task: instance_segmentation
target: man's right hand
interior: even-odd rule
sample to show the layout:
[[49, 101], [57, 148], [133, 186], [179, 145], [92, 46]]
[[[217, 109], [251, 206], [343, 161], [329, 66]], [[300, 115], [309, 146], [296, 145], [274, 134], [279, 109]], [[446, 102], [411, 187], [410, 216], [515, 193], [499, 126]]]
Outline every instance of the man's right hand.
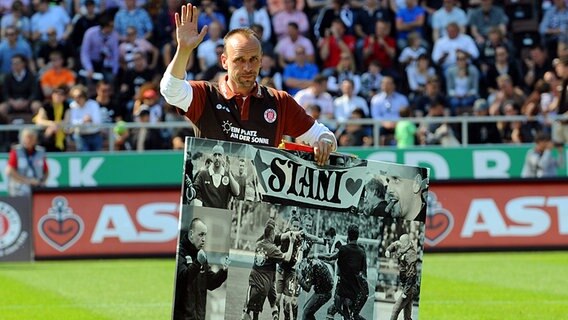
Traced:
[[190, 4], [181, 6], [181, 15], [175, 12], [176, 36], [178, 46], [178, 50], [188, 50], [190, 51], [196, 48], [201, 42], [207, 33], [208, 26], [204, 26], [200, 32], [198, 32], [197, 27], [198, 13], [199, 15], [198, 9]]
[[390, 251], [387, 250], [385, 253], [385, 257], [388, 258], [390, 258]]
[[202, 249], [200, 249], [197, 254], [197, 259], [200, 264], [205, 264], [207, 261], [207, 257], [205, 251]]

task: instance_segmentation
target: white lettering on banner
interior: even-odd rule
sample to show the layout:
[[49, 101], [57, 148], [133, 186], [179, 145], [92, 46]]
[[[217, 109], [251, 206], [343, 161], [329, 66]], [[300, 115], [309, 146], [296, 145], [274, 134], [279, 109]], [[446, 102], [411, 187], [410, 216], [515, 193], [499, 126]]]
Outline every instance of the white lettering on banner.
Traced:
[[51, 187], [55, 187], [59, 186], [59, 184], [58, 179], [61, 174], [61, 167], [60, 162], [54, 159], [47, 158], [47, 163], [49, 172], [48, 177], [46, 181], [46, 186]]
[[71, 158], [69, 161], [69, 186], [96, 186], [97, 182], [93, 177], [96, 172], [104, 161], [104, 157], [96, 157], [88, 159], [86, 165], [81, 169], [81, 158]]
[[423, 166], [430, 167], [433, 169], [436, 179], [450, 179], [450, 171], [449, 166], [446, 160], [439, 154], [432, 152], [405, 152], [404, 164], [412, 166]]
[[0, 191], [7, 191], [7, 176], [6, 176], [4, 168], [6, 168], [7, 164], [7, 160], [5, 159], [0, 159], [0, 169], [0, 177], [2, 178], [0, 182]]
[[91, 243], [101, 243], [108, 238], [118, 238], [119, 241], [124, 243], [143, 242], [167, 242], [177, 238], [178, 218], [177, 220], [178, 204], [165, 202], [145, 204], [137, 210], [136, 219], [140, 226], [149, 230], [138, 232], [135, 224], [125, 205], [121, 204], [112, 204], [104, 205], [102, 209], [91, 237]]
[[511, 163], [510, 157], [506, 152], [498, 150], [474, 150], [472, 155], [473, 157], [473, 177], [477, 179], [480, 178], [509, 178], [510, 176], [509, 172]]
[[505, 216], [516, 224], [514, 225], [508, 225], [502, 214], [493, 199], [474, 199], [471, 203], [460, 235], [465, 238], [469, 238], [473, 237], [475, 233], [487, 233], [491, 236], [498, 237], [514, 236], [527, 237], [539, 236], [551, 230], [551, 213], [544, 208], [553, 208], [557, 209], [558, 221], [558, 231], [560, 235], [568, 235], [568, 197], [548, 197], [548, 201], [546, 197], [521, 197], [510, 200], [505, 206]]

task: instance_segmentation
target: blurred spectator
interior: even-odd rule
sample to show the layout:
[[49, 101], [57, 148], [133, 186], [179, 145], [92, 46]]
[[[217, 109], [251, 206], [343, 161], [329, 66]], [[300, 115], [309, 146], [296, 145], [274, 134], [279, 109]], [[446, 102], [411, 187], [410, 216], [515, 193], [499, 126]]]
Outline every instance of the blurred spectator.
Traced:
[[465, 12], [460, 7], [456, 6], [457, 0], [443, 0], [443, 7], [437, 10], [433, 13], [431, 18], [432, 32], [432, 40], [434, 41], [441, 37], [446, 35], [447, 25], [452, 22], [457, 23], [460, 29], [460, 33], [466, 33], [467, 21], [467, 17]]
[[62, 152], [67, 150], [66, 135], [64, 125], [64, 119], [70, 117], [66, 114], [69, 112], [69, 103], [67, 99], [67, 87], [63, 86], [59, 86], [52, 91], [50, 95], [50, 100], [46, 101], [43, 106], [39, 109], [38, 113], [34, 118], [34, 123], [43, 128], [43, 133], [41, 137], [41, 144], [45, 147], [47, 152]]
[[[201, 0], [200, 12], [198, 18], [198, 29], [201, 30], [205, 25], [209, 26], [213, 23], [217, 24], [219, 28], [219, 34], [224, 33], [227, 29], [227, 25], [225, 17], [218, 9], [215, 1], [209, 0]], [[203, 40], [208, 40], [211, 34], [207, 34]]]
[[88, 29], [97, 25], [98, 21], [97, 8], [94, 0], [86, 0], [85, 3], [85, 8], [84, 13], [79, 13], [75, 15], [72, 19], [72, 31], [70, 35], [69, 42], [71, 46], [74, 50], [74, 56], [80, 56], [80, 48], [85, 33]]
[[425, 86], [424, 92], [416, 96], [413, 101], [413, 108], [415, 117], [421, 117], [428, 113], [431, 106], [434, 102], [438, 102], [443, 104], [446, 108], [448, 106], [445, 94], [442, 92], [439, 78], [436, 76], [431, 76], [427, 78]]
[[527, 153], [525, 157], [523, 168], [520, 177], [527, 178], [557, 177], [557, 170], [560, 164], [558, 160], [552, 156], [552, 150], [554, 146], [550, 138], [547, 134], [540, 132], [535, 137], [534, 141], [535, 145]]
[[406, 77], [411, 94], [412, 97], [411, 100], [417, 95], [423, 93], [427, 82], [428, 78], [436, 75], [435, 69], [430, 66], [430, 60], [427, 54], [421, 54], [418, 58], [416, 64], [409, 65], [406, 69]]
[[[372, 144], [372, 138], [369, 136], [368, 131], [363, 125], [359, 124], [350, 123], [341, 128], [337, 130], [336, 135], [338, 136], [337, 140], [339, 146], [368, 146]], [[350, 115], [349, 120], [355, 120], [364, 118], [364, 112], [360, 109], [354, 109]]]
[[35, 65], [33, 62], [33, 54], [32, 49], [27, 40], [18, 37], [17, 29], [13, 27], [8, 27], [5, 31], [6, 40], [4, 38], [0, 44], [0, 74], [8, 74], [11, 69], [11, 60], [13, 56], [17, 55], [21, 55], [26, 58], [30, 62], [29, 66], [30, 70], [36, 70]]
[[6, 15], [11, 13], [13, 9], [13, 2], [17, 1], [21, 3], [22, 4], [23, 12], [25, 15], [29, 15], [30, 1], [31, 0], [0, 0], [0, 14], [2, 15]]
[[222, 45], [224, 42], [222, 36], [222, 27], [219, 23], [215, 21], [209, 24], [208, 33], [208, 39], [204, 41], [198, 46], [197, 51], [197, 55], [199, 63], [200, 70], [204, 71], [218, 62], [218, 58], [215, 50], [217, 46]]
[[[197, 81], [198, 80], [202, 80], [209, 81], [215, 78], [218, 74], [226, 72], [222, 65], [221, 59], [221, 55], [222, 55], [224, 50], [224, 46], [222, 45], [218, 45], [215, 49], [215, 51], [217, 59], [217, 63], [196, 76]], [[189, 63], [191, 63], [191, 58]]]
[[398, 58], [398, 62], [399, 61], [403, 67], [407, 67], [411, 65], [415, 65], [417, 60], [420, 55], [427, 54], [427, 50], [421, 45], [422, 41], [421, 35], [415, 32], [410, 32], [407, 38], [408, 40], [408, 45], [402, 50]]
[[[533, 127], [526, 122], [517, 120], [512, 121], [501, 121], [496, 124], [500, 132], [502, 139], [504, 143], [513, 143], [518, 144], [530, 142], [534, 141], [534, 136], [536, 132]], [[512, 100], [508, 100], [503, 103], [503, 115], [508, 116], [516, 116], [520, 115], [520, 105]]]
[[79, 73], [89, 81], [93, 79], [94, 72], [100, 74], [99, 80], [103, 78], [111, 83], [118, 72], [120, 55], [119, 50], [119, 35], [114, 29], [114, 23], [109, 15], [105, 14], [101, 16], [99, 21], [100, 25], [89, 28], [85, 33], [81, 47], [81, 67], [84, 74]]
[[70, 48], [65, 41], [57, 40], [56, 35], [56, 31], [53, 29], [48, 29], [47, 34], [48, 40], [40, 45], [39, 48], [36, 61], [38, 70], [41, 70], [45, 68], [50, 60], [51, 54], [52, 52], [57, 51], [60, 53], [62, 60], [63, 66], [64, 66], [72, 70], [75, 66], [75, 62], [74, 55]]
[[3, 92], [3, 101], [0, 105], [0, 112], [6, 117], [13, 114], [25, 114], [30, 117], [37, 113], [41, 105], [38, 79], [34, 73], [30, 71], [27, 65], [28, 61], [23, 55], [17, 54], [11, 58], [11, 71], [4, 76], [2, 88]]
[[391, 138], [393, 139], [396, 122], [399, 118], [400, 109], [409, 107], [408, 99], [403, 95], [396, 91], [396, 86], [394, 80], [391, 76], [386, 76], [382, 78], [381, 88], [381, 92], [372, 97], [370, 110], [372, 118], [376, 120], [381, 120], [380, 136], [381, 138], [380, 145], [392, 144]]
[[469, 57], [467, 53], [460, 50], [457, 51], [457, 64], [448, 68], [445, 73], [447, 94], [450, 104], [452, 115], [461, 115], [466, 112], [469, 112], [475, 101], [479, 96], [479, 71], [475, 66], [469, 62]]
[[332, 0], [330, 1], [326, 1], [326, 5], [320, 9], [314, 27], [314, 34], [317, 41], [321, 41], [322, 39], [330, 34], [336, 35], [333, 29], [333, 25], [338, 19], [343, 26], [343, 34], [354, 36], [354, 16], [355, 14], [348, 0]]
[[306, 15], [303, 11], [296, 9], [296, 0], [283, 0], [284, 4], [284, 10], [280, 11], [272, 16], [272, 22], [274, 29], [274, 33], [279, 41], [290, 34], [289, 29], [290, 23], [295, 23], [298, 31], [302, 35], [306, 35], [310, 28], [310, 24]]
[[48, 40], [47, 31], [53, 28], [56, 32], [56, 39], [66, 41], [69, 37], [72, 30], [71, 20], [68, 13], [62, 6], [56, 5], [50, 5], [50, 0], [32, 0], [35, 11], [31, 18], [31, 29], [32, 33], [31, 38], [34, 45], [36, 45]]
[[394, 23], [394, 14], [390, 9], [387, 0], [365, 0], [362, 6], [357, 14], [361, 16], [358, 20], [360, 22], [364, 32], [368, 35], [373, 34], [376, 21], [380, 20], [388, 22], [391, 27]]
[[477, 44], [481, 45], [486, 41], [489, 31], [492, 27], [497, 27], [501, 30], [503, 34], [506, 34], [509, 20], [503, 9], [501, 7], [493, 5], [493, 0], [482, 0], [481, 5], [477, 8], [472, 9], [469, 13], [469, 24], [471, 33]]
[[[470, 122], [468, 125], [468, 144], [492, 144], [501, 143], [501, 138], [500, 133], [495, 122]], [[478, 99], [474, 102], [473, 109], [473, 116], [480, 117], [484, 117], [489, 116], [489, 105], [485, 99]]]
[[271, 79], [273, 87], [281, 91], [283, 87], [283, 77], [276, 64], [273, 57], [265, 53], [264, 52], [261, 61], [261, 67], [259, 73], [259, 77], [257, 78], [264, 79]]
[[95, 100], [99, 104], [101, 112], [101, 121], [104, 123], [110, 123], [120, 121], [122, 120], [131, 121], [133, 117], [126, 113], [126, 106], [118, 103], [114, 97], [113, 87], [108, 81], [102, 80], [97, 82], [96, 87], [96, 93]]
[[[154, 128], [140, 127], [132, 130], [131, 137], [131, 143], [136, 151], [152, 150], [161, 149], [165, 149], [164, 141], [163, 140], [159, 129]], [[150, 110], [146, 108], [141, 108], [137, 116], [138, 122], [142, 124], [146, 124], [150, 123]]]
[[31, 129], [23, 129], [20, 133], [20, 144], [13, 147], [10, 151], [7, 164], [5, 170], [5, 174], [7, 178], [7, 186], [9, 196], [31, 196], [31, 188], [45, 185], [49, 172], [46, 158], [45, 149], [37, 144], [38, 140], [37, 133]]
[[424, 29], [426, 18], [426, 14], [425, 9], [418, 5], [417, 0], [405, 0], [406, 7], [398, 10], [396, 14], [397, 45], [398, 48], [405, 48], [408, 44], [407, 37], [410, 32], [417, 32], [423, 36], [424, 36]]
[[[159, 11], [157, 17], [155, 21], [155, 26], [154, 31], [156, 36], [154, 43], [157, 43], [158, 48], [163, 48], [164, 45], [170, 42], [175, 39], [175, 21], [174, 16], [176, 12], [180, 12], [180, 8], [182, 3], [178, 0], [166, 0], [164, 5]], [[201, 25], [199, 28], [201, 29]]]
[[559, 39], [568, 32], [568, 8], [565, 0], [554, 0], [554, 5], [546, 10], [539, 26], [539, 31], [544, 42], [549, 51], [555, 53]]
[[118, 34], [121, 40], [125, 40], [127, 35], [127, 27], [134, 26], [137, 32], [137, 37], [144, 38], [148, 40], [151, 39], [154, 26], [152, 21], [147, 11], [143, 8], [137, 7], [136, 0], [124, 0], [124, 8], [119, 9], [114, 18], [114, 29]]
[[369, 117], [369, 107], [367, 102], [363, 97], [357, 96], [354, 92], [354, 82], [350, 79], [344, 79], [341, 83], [341, 91], [342, 95], [334, 99], [334, 116], [337, 121], [343, 121], [347, 120], [355, 109], [358, 109], [362, 111], [364, 117]]
[[383, 77], [382, 69], [380, 63], [374, 60], [370, 62], [370, 63], [366, 72], [361, 75], [361, 86], [360, 95], [364, 97], [365, 99], [370, 100], [373, 95], [380, 91], [381, 82]]
[[499, 76], [504, 74], [509, 75], [515, 87], [522, 88], [523, 86], [523, 78], [520, 72], [520, 68], [516, 62], [516, 59], [509, 59], [509, 52], [505, 46], [499, 46], [495, 48], [495, 59], [494, 63], [487, 66], [487, 71], [484, 83], [488, 88], [489, 93], [497, 91], [497, 84], [496, 80]]
[[480, 66], [482, 73], [487, 74], [488, 66], [495, 63], [497, 47], [505, 47], [510, 57], [514, 56], [515, 51], [508, 40], [498, 27], [494, 27], [489, 30], [488, 36], [486, 40], [480, 47]]
[[257, 37], [261, 42], [261, 47], [263, 54], [267, 54], [271, 56], [274, 56], [274, 46], [271, 41], [270, 38], [268, 40], [264, 40], [263, 35], [265, 33], [264, 28], [261, 24], [257, 24], [255, 23], [250, 27], [254, 32]]
[[141, 52], [135, 52], [133, 55], [133, 59], [134, 65], [132, 69], [127, 70], [118, 78], [116, 83], [119, 90], [119, 101], [127, 106], [128, 110], [132, 110], [134, 100], [139, 93], [139, 90], [142, 85], [149, 82], [158, 84], [159, 78], [159, 74], [149, 68], [146, 57]]
[[[426, 145], [456, 146], [460, 145], [459, 141], [456, 138], [452, 129], [448, 123], [436, 123], [432, 122], [428, 123], [424, 122], [420, 126], [418, 130], [418, 134], [421, 144]], [[440, 101], [434, 101], [432, 104], [428, 112], [425, 116], [425, 118], [445, 117], [447, 114], [444, 104]]]
[[278, 56], [279, 67], [284, 68], [288, 64], [295, 60], [296, 53], [296, 49], [299, 45], [304, 48], [305, 56], [308, 62], [315, 62], [314, 47], [311, 41], [307, 38], [300, 34], [298, 26], [294, 21], [288, 24], [286, 36], [279, 39], [277, 43], [275, 48], [275, 52]]
[[261, 37], [262, 41], [269, 41], [271, 37], [272, 33], [272, 29], [271, 22], [270, 18], [265, 8], [256, 9], [257, 0], [244, 0], [244, 5], [236, 10], [232, 13], [229, 25], [229, 31], [238, 28], [246, 27], [250, 27], [254, 24], [258, 24], [262, 26], [263, 32]]
[[355, 96], [359, 93], [361, 88], [361, 81], [360, 76], [356, 73], [356, 69], [354, 60], [352, 55], [348, 53], [341, 53], [340, 60], [337, 66], [336, 70], [331, 73], [328, 78], [327, 89], [332, 95], [339, 95], [340, 91], [340, 87], [344, 79], [350, 79], [354, 86], [353, 88]]
[[490, 115], [503, 115], [505, 103], [512, 100], [518, 110], [524, 102], [526, 97], [522, 90], [513, 86], [512, 80], [509, 76], [505, 74], [498, 77], [497, 82], [498, 90], [493, 93], [489, 96], [488, 101], [490, 106], [489, 111]]
[[135, 28], [132, 26], [128, 26], [126, 33], [126, 37], [123, 42], [119, 44], [120, 60], [124, 67], [123, 69], [132, 69], [134, 66], [134, 62], [133, 60], [135, 51], [141, 53], [148, 61], [148, 66], [151, 70], [156, 68], [159, 56], [159, 51], [154, 45], [144, 38], [137, 37], [137, 33]]
[[550, 133], [550, 122], [546, 119], [537, 119], [534, 117], [541, 115], [547, 116], [550, 111], [550, 106], [552, 102], [552, 97], [550, 84], [543, 79], [539, 79], [535, 85], [535, 89], [528, 96], [521, 107], [520, 113], [528, 117], [528, 124], [535, 128], [541, 129], [541, 126], [544, 126], [543, 130]]
[[100, 105], [95, 101], [88, 98], [87, 88], [82, 85], [76, 85], [70, 89], [70, 97], [72, 101], [70, 104], [69, 118], [65, 121], [72, 126], [72, 136], [76, 146], [77, 151], [98, 151], [102, 150], [103, 144], [103, 137], [100, 131], [99, 125], [102, 123], [101, 118]]
[[568, 56], [563, 56], [555, 59], [553, 64], [555, 69], [556, 74], [560, 77], [560, 89], [557, 97], [551, 106], [552, 109], [560, 116], [564, 117], [563, 119], [559, 119], [553, 122], [552, 127], [552, 138], [558, 150], [560, 162], [563, 168], [565, 165], [564, 160], [563, 147], [568, 141], [568, 119], [566, 118], [568, 115]]
[[388, 22], [380, 20], [376, 22], [374, 35], [369, 35], [364, 41], [363, 49], [364, 65], [365, 69], [369, 66], [370, 62], [374, 60], [378, 61], [384, 70], [388, 70], [393, 66], [393, 62], [396, 61], [396, 40], [389, 36], [390, 30], [390, 26]]
[[323, 119], [333, 119], [334, 115], [334, 111], [333, 100], [332, 96], [326, 91], [327, 85], [327, 78], [321, 75], [316, 75], [313, 79], [311, 84], [308, 88], [298, 91], [294, 97], [295, 100], [305, 109], [310, 105], [318, 105], [321, 109], [321, 115]]
[[308, 61], [306, 57], [306, 53], [304, 47], [297, 45], [295, 55], [295, 62], [286, 65], [283, 72], [283, 80], [288, 93], [291, 95], [295, 95], [299, 90], [307, 88], [311, 84], [313, 79], [318, 73], [318, 68], [315, 64]]
[[49, 63], [42, 74], [40, 78], [40, 84], [42, 91], [44, 97], [50, 97], [52, 92], [54, 89], [63, 85], [69, 88], [76, 84], [76, 75], [71, 69], [64, 67], [64, 63], [63, 56], [60, 51], [52, 51], [49, 56]]
[[414, 146], [415, 144], [417, 128], [414, 122], [404, 119], [411, 116], [411, 108], [402, 108], [399, 113], [401, 120], [397, 122], [395, 129], [395, 137], [398, 148], [406, 148]]
[[0, 27], [2, 31], [2, 38], [4, 38], [8, 27], [14, 27], [18, 32], [19, 36], [29, 40], [31, 36], [31, 23], [29, 18], [25, 14], [25, 10], [23, 3], [19, 0], [14, 0], [11, 5], [11, 12], [6, 14], [2, 16], [0, 23]]
[[[266, 0], [266, 5], [268, 12], [271, 16], [273, 16], [285, 10], [286, 10], [287, 5], [286, 0]], [[299, 11], [303, 12], [305, 7], [305, 0], [295, 0], [294, 3], [294, 8]]]
[[453, 22], [448, 24], [447, 28], [448, 34], [440, 38], [434, 43], [432, 54], [432, 60], [444, 70], [457, 62], [456, 55], [458, 49], [469, 54], [470, 58], [474, 60], [479, 57], [478, 47], [470, 36], [466, 34], [460, 34], [459, 27], [456, 23]]
[[322, 118], [321, 107], [315, 104], [311, 104], [306, 107], [306, 113], [311, 116], [314, 120], [320, 120], [321, 122]]
[[149, 112], [149, 116], [148, 123], [155, 123], [162, 122], [164, 118], [164, 113], [163, 108], [159, 100], [160, 98], [156, 90], [150, 86], [140, 90], [140, 99], [136, 99], [135, 105], [133, 109], [133, 115], [135, 116], [135, 120], [138, 121], [138, 116], [142, 110], [147, 109]]
[[542, 78], [546, 72], [552, 70], [552, 63], [546, 48], [540, 45], [536, 45], [530, 48], [528, 57], [524, 59], [524, 63], [522, 71], [524, 75], [524, 81], [525, 85], [529, 90], [533, 90], [535, 84], [537, 80]]
[[[319, 54], [323, 64], [323, 74], [328, 75], [337, 67], [341, 59], [341, 54], [347, 54], [351, 55], [355, 52], [356, 38], [353, 36], [345, 33], [345, 26], [341, 19], [335, 19], [332, 23], [330, 28], [326, 29], [325, 36], [318, 41]], [[337, 2], [341, 0], [333, 0]]]

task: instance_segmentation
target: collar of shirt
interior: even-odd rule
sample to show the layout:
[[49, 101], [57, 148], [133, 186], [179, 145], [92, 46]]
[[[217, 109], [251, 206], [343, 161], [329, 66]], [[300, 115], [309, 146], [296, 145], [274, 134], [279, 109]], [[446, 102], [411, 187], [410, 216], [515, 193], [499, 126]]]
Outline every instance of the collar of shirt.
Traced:
[[216, 174], [223, 176], [225, 175], [225, 168], [223, 167], [221, 167], [221, 169], [219, 173], [215, 173], [213, 169], [213, 165], [210, 165], [209, 169], [208, 169], [210, 176], [214, 176]]
[[[226, 76], [219, 79], [219, 88], [224, 97], [228, 100], [229, 100], [236, 96], [241, 96], [241, 95], [234, 93], [230, 88], [227, 81], [228, 80], [228, 76]], [[263, 96], [260, 86], [255, 81], [255, 84], [252, 91], [251, 92], [248, 96], [252, 95], [258, 98], [262, 98]]]

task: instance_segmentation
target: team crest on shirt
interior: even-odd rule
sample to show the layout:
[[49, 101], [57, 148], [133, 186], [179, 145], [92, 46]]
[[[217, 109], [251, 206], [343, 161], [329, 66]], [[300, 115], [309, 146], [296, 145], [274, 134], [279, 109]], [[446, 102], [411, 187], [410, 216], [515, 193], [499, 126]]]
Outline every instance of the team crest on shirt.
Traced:
[[271, 108], [268, 108], [264, 113], [264, 119], [269, 123], [273, 123], [275, 122], [277, 118], [277, 114], [275, 110]]
[[222, 184], [225, 186], [227, 186], [229, 183], [229, 177], [227, 176], [223, 176], [221, 180]]
[[256, 253], [255, 251], [254, 264], [257, 266], [263, 266], [266, 262], [268, 258], [267, 255], [266, 251], [262, 248], [257, 248]]

